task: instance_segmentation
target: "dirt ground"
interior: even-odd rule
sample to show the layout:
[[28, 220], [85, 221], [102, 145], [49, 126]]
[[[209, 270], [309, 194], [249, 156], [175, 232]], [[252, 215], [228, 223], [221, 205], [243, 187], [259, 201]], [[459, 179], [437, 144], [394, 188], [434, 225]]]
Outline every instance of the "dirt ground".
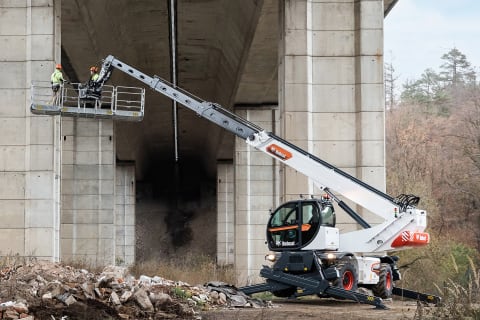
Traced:
[[[310, 298], [301, 300], [292, 300], [280, 299], [272, 301], [273, 305], [271, 308], [253, 309], [249, 309], [243, 308], [239, 309], [219, 310], [201, 313], [201, 320], [221, 320], [225, 319], [240, 320], [286, 320], [309, 319], [361, 320], [374, 319], [403, 320], [418, 318], [417, 302], [413, 301], [385, 301], [385, 305], [389, 308], [387, 310], [377, 309], [373, 306], [360, 304], [354, 302], [330, 299], [315, 299]], [[422, 314], [427, 314], [431, 307], [421, 306]]]
[[[377, 309], [371, 306], [358, 304], [353, 302], [327, 299], [289, 300], [281, 299], [272, 301], [272, 306], [267, 308], [243, 308], [219, 309], [212, 311], [206, 311], [190, 315], [182, 315], [176, 312], [164, 313], [163, 315], [158, 313], [150, 317], [146, 314], [138, 313], [134, 319], [179, 319], [212, 320], [291, 320], [304, 319], [365, 320], [369, 319], [407, 320], [420, 319], [416, 302], [410, 301], [386, 301], [387, 310]], [[66, 319], [71, 320], [114, 320], [119, 319], [117, 311], [101, 303], [91, 304], [96, 301], [90, 301], [90, 305], [76, 304], [69, 307], [58, 308], [45, 306], [32, 308], [36, 320]], [[422, 314], [428, 314], [432, 307], [423, 306]]]

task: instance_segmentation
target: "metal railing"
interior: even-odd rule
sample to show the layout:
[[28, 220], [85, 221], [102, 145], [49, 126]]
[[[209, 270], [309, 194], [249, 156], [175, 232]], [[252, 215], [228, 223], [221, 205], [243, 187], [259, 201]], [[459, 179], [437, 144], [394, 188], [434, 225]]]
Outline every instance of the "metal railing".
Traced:
[[143, 115], [144, 110], [145, 96], [145, 88], [132, 87], [118, 86], [113, 89], [114, 90], [115, 110], [119, 110], [136, 111], [141, 112]]
[[31, 89], [31, 112], [37, 114], [48, 114], [52, 115], [61, 114], [67, 116], [100, 117], [107, 118], [111, 117], [118, 118], [125, 120], [133, 120], [138, 121], [143, 119], [145, 99], [145, 89], [137, 87], [116, 86], [104, 85], [99, 92], [93, 92], [85, 84], [79, 83], [74, 83], [62, 84], [56, 93], [53, 92], [50, 82], [46, 81], [33, 81]]
[[48, 105], [60, 105], [63, 103], [62, 98], [64, 95], [63, 93], [64, 87], [62, 84], [56, 94], [53, 91], [50, 82], [46, 81], [33, 81], [31, 88], [31, 101], [32, 105], [39, 105], [43, 106]]

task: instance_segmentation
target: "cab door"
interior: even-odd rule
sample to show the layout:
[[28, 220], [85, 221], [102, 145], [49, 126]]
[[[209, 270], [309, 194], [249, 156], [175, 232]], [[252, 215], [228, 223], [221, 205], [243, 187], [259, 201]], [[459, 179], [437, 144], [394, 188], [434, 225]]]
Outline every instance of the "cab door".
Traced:
[[320, 219], [318, 204], [316, 201], [292, 201], [284, 204], [275, 210], [271, 216], [267, 228], [267, 241], [270, 250], [276, 251], [285, 249], [292, 250], [302, 248], [313, 239], [318, 230]]

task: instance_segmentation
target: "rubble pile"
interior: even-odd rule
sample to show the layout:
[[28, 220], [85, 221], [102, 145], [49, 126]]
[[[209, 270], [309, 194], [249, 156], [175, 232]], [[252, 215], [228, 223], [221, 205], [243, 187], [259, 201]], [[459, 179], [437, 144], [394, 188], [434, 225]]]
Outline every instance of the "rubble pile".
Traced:
[[164, 279], [158, 276], [153, 277], [141, 276], [137, 279], [128, 273], [128, 268], [111, 266], [96, 274], [86, 270], [49, 262], [38, 262], [27, 264], [0, 268], [0, 319], [52, 320], [97, 319], [201, 319], [199, 311], [236, 307], [266, 307], [265, 303], [257, 299], [252, 299], [232, 286], [218, 282], [213, 282], [200, 286], [192, 286], [186, 283]]

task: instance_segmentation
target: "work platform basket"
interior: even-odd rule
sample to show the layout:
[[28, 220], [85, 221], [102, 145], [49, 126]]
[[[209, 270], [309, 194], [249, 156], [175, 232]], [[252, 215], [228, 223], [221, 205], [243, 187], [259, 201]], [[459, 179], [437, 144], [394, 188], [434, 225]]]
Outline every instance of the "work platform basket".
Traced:
[[105, 85], [99, 90], [91, 93], [87, 85], [78, 83], [62, 84], [56, 94], [52, 90], [51, 83], [47, 81], [33, 81], [31, 88], [31, 112], [35, 114], [44, 115], [59, 115], [72, 117], [95, 118], [131, 121], [139, 121], [143, 120], [144, 112], [145, 92], [144, 88], [120, 86], [113, 86]]

